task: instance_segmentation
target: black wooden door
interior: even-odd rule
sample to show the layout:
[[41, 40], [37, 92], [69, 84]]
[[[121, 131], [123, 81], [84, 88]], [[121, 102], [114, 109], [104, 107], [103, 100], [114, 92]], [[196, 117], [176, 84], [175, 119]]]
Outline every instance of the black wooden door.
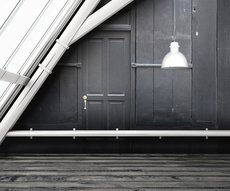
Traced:
[[[82, 63], [82, 83], [83, 87], [82, 96], [83, 125], [83, 129], [93, 130], [98, 129], [104, 130], [127, 129], [129, 128], [130, 108], [130, 36], [129, 32], [97, 32], [88, 39], [84, 39], [80, 47], [80, 59]], [[83, 99], [84, 95], [86, 99]]]

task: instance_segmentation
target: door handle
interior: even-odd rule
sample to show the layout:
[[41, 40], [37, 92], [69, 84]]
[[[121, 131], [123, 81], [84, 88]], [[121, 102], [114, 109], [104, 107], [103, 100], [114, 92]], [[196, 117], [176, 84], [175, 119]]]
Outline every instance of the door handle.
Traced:
[[83, 96], [84, 106], [84, 110], [88, 109], [87, 108], [87, 96], [85, 95]]

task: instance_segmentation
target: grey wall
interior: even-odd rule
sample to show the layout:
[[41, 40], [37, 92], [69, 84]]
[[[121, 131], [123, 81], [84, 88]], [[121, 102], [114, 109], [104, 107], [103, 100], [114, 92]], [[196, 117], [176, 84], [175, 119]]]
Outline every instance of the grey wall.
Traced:
[[230, 14], [229, 9], [230, 11], [230, 2], [226, 0], [220, 0], [222, 1], [218, 1], [218, 42], [217, 46], [218, 62], [217, 70], [218, 84], [218, 113], [217, 111], [218, 117], [218, 124], [220, 129], [229, 129], [230, 117], [230, 75], [229, 77], [230, 69], [230, 22], [228, 18], [229, 18]]
[[[138, 127], [142, 129], [143, 125], [152, 129], [159, 128], [168, 128], [169, 126], [173, 128], [186, 128], [191, 125], [192, 117], [192, 101], [191, 97], [192, 81], [192, 69], [178, 70], [163, 70], [159, 68], [136, 68], [136, 122]], [[149, 0], [137, 1], [136, 14], [136, 63], [149, 63], [160, 64], [169, 50], [169, 46], [172, 39], [173, 24], [172, 19], [173, 14], [172, 9], [173, 5], [171, 0], [166, 0], [162, 1], [158, 0], [153, 1]], [[191, 0], [178, 0], [176, 3], [176, 39], [180, 42], [181, 50], [191, 64], [191, 51], [192, 47], [191, 26]]]
[[[217, 61], [216, 63], [217, 57], [216, 55], [217, 29], [216, 25], [217, 21], [217, 3], [223, 1], [211, 0], [205, 0], [201, 1], [193, 0], [193, 21], [192, 25], [193, 48], [193, 57], [192, 55], [194, 65], [193, 70], [193, 90], [192, 95], [193, 99], [193, 118], [197, 123], [202, 125], [203, 127], [208, 126], [215, 128], [217, 120]], [[199, 32], [197, 37], [196, 32]]]
[[[193, 65], [192, 69], [174, 70], [163, 70], [158, 67], [132, 67], [131, 63], [148, 64], [160, 64], [165, 54], [169, 51], [169, 47], [172, 37], [172, 0], [136, 0], [133, 4], [101, 26], [94, 32], [88, 35], [78, 43], [73, 46], [60, 62], [53, 74], [42, 88], [14, 129], [70, 129], [74, 128], [81, 129], [83, 124], [82, 97], [83, 76], [81, 62], [82, 53], [81, 45], [97, 33], [109, 35], [107, 33], [119, 34], [124, 33], [130, 35], [130, 72], [131, 76], [130, 117], [130, 129], [229, 129], [230, 101], [229, 74], [230, 70], [229, 59], [230, 24], [229, 17], [230, 4], [229, 0], [176, 0], [176, 36], [181, 46], [181, 50]], [[229, 152], [227, 139], [199, 139], [165, 139], [161, 140], [145, 139], [80, 139], [76, 140], [68, 139], [7, 139], [1, 147], [1, 151], [9, 153], [17, 152], [133, 152]]]

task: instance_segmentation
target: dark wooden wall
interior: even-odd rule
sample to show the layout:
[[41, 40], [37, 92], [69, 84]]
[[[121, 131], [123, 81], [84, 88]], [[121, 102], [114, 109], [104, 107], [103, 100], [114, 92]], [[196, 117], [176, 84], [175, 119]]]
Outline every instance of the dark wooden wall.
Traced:
[[204, 128], [213, 128], [217, 127], [217, 63], [216, 51], [217, 33], [217, 29], [216, 25], [217, 21], [217, 2], [221, 2], [214, 0], [205, 0], [201, 1], [193, 0], [193, 27], [192, 31], [193, 45], [193, 90], [192, 94], [193, 108], [193, 118], [197, 125], [200, 124]]
[[[181, 46], [181, 50], [192, 65], [191, 69], [175, 70], [163, 70], [158, 67], [145, 67], [145, 64], [160, 64], [164, 56], [169, 50], [169, 45], [172, 39], [173, 24], [172, 19], [172, 0], [136, 0], [133, 4], [101, 26], [94, 32], [88, 35], [78, 43], [76, 43], [60, 62], [52, 75], [41, 89], [14, 129], [74, 129], [82, 129], [84, 114], [82, 110], [83, 69], [81, 61], [82, 53], [82, 45], [97, 34], [106, 36], [110, 33], [116, 34], [125, 34], [130, 41], [130, 74], [131, 78], [130, 107], [130, 122], [129, 129], [227, 129], [230, 123], [230, 80], [229, 76], [230, 68], [229, 61], [230, 23], [229, 19], [230, 13], [230, 0], [176, 0], [176, 38]], [[161, 140], [155, 139], [80, 139], [76, 140], [68, 139], [7, 139], [1, 147], [1, 151], [9, 153], [17, 152], [126, 152], [229, 152], [227, 139], [205, 139], [201, 138], [193, 139], [165, 139]]]
[[[143, 125], [150, 129], [161, 128], [168, 128], [169, 126], [173, 128], [183, 127], [187, 127], [190, 125], [192, 118], [191, 108], [192, 104], [191, 94], [192, 84], [192, 69], [180, 70], [163, 70], [160, 68], [138, 67], [136, 70], [136, 123], [139, 128], [143, 128]], [[158, 0], [153, 1], [149, 0], [137, 1], [136, 18], [136, 63], [149, 63], [160, 64], [162, 61], [164, 56], [169, 50], [169, 45], [172, 40], [173, 23], [172, 22], [172, 10], [173, 5], [171, 0], [166, 0], [162, 1]], [[191, 50], [192, 46], [191, 27], [191, 0], [176, 0], [176, 38], [179, 42], [181, 46], [181, 50], [185, 55], [189, 62], [191, 62]], [[147, 20], [142, 18], [148, 18], [148, 24]]]
[[218, 113], [217, 111], [218, 117], [218, 124], [220, 129], [229, 129], [230, 117], [230, 84], [230, 75], [229, 77], [230, 69], [230, 20], [228, 19], [230, 15], [230, 1], [224, 0], [220, 0], [222, 1], [218, 1], [218, 42], [217, 46], [218, 62], [217, 72], [218, 82], [218, 90], [217, 88], [218, 96]]

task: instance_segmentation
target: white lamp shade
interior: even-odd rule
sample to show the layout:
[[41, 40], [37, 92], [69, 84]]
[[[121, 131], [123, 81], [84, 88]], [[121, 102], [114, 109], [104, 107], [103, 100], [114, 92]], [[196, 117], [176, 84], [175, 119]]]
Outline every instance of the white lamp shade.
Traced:
[[187, 60], [183, 54], [179, 51], [179, 47], [180, 47], [178, 42], [172, 42], [170, 46], [170, 51], [164, 58], [162, 62], [161, 68], [164, 69], [172, 69], [187, 68], [189, 67], [188, 64]]

